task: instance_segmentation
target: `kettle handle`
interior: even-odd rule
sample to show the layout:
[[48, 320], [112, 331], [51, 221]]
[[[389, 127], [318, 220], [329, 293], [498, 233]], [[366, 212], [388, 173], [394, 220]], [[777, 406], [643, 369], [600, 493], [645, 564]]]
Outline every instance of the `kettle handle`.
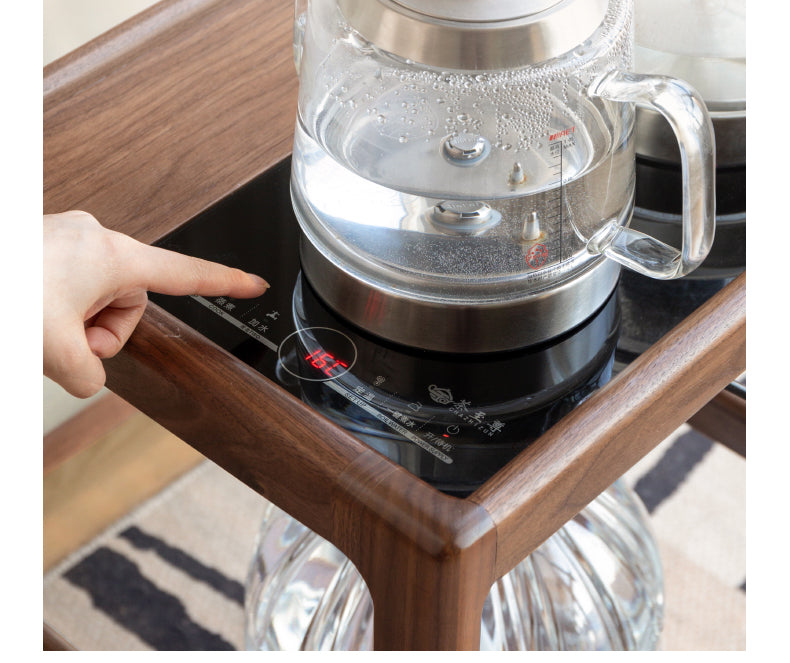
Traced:
[[708, 254], [714, 239], [715, 222], [715, 140], [712, 123], [704, 102], [698, 92], [681, 80], [664, 76], [638, 74], [616, 70], [607, 73], [594, 81], [588, 91], [588, 95], [611, 101], [635, 103], [647, 106], [661, 113], [673, 129], [680, 149], [682, 172], [682, 247], [680, 251], [648, 235], [620, 225], [614, 220], [607, 224], [590, 239], [587, 249], [594, 253], [602, 254], [644, 275], [665, 280], [685, 276], [701, 264]]

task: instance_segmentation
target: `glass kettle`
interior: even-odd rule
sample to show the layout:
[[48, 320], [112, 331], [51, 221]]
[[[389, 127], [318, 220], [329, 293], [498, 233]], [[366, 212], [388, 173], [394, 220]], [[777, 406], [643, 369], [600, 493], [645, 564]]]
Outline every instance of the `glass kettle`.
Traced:
[[[456, 0], [296, 0], [294, 52], [300, 83], [291, 183], [294, 208], [302, 230], [302, 266], [307, 279], [330, 306], [358, 326], [386, 339], [425, 349], [453, 352], [489, 352], [522, 347], [552, 338], [583, 322], [607, 300], [617, 282], [621, 265], [661, 280], [682, 277], [696, 268], [708, 254], [714, 235], [714, 140], [711, 122], [701, 97], [687, 84], [671, 77], [630, 74], [633, 43], [633, 0]], [[634, 111], [636, 103], [657, 110], [672, 126], [682, 154], [683, 206], [682, 247], [676, 248], [629, 228], [634, 198]]]

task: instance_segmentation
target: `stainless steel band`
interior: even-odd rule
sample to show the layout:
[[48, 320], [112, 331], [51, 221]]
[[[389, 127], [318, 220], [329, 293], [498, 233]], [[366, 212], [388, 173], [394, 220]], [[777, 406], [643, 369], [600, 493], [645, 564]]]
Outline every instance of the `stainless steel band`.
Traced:
[[620, 265], [602, 257], [586, 270], [563, 283], [544, 291], [505, 298], [495, 302], [476, 302], [471, 299], [463, 303], [432, 301], [387, 287], [379, 287], [349, 274], [326, 257], [303, 235], [301, 241], [302, 268], [310, 284], [329, 307], [358, 326], [375, 335], [397, 343], [429, 350], [449, 352], [493, 352], [520, 348], [545, 341], [568, 331], [588, 318], [606, 301], [618, 282]]
[[402, 58], [443, 69], [486, 70], [521, 67], [547, 60], [572, 50], [591, 36], [605, 18], [608, 0], [510, 0], [499, 2], [476, 0], [452, 3], [417, 0], [338, 0], [339, 7], [349, 24], [377, 47]]

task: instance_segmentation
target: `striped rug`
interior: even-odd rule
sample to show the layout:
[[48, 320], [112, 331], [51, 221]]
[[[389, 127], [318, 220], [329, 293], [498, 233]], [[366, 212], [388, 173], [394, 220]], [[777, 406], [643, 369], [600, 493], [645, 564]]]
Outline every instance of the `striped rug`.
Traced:
[[[244, 649], [243, 614], [244, 583], [264, 505], [262, 498], [208, 460], [117, 523], [53, 569], [44, 578], [44, 620], [79, 650], [229, 650]], [[745, 460], [684, 425], [625, 475], [647, 507], [662, 556], [665, 575], [665, 624], [661, 642], [662, 650], [745, 650]]]

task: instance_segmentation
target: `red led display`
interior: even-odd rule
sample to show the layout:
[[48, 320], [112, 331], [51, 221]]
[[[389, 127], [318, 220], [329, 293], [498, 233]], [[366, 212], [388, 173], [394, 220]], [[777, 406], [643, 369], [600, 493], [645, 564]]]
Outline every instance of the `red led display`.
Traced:
[[318, 349], [306, 356], [305, 360], [309, 362], [313, 367], [322, 371], [327, 377], [336, 377], [337, 373], [340, 372], [339, 367], [344, 369], [349, 368], [347, 364], [337, 359], [330, 353], [322, 349]]

